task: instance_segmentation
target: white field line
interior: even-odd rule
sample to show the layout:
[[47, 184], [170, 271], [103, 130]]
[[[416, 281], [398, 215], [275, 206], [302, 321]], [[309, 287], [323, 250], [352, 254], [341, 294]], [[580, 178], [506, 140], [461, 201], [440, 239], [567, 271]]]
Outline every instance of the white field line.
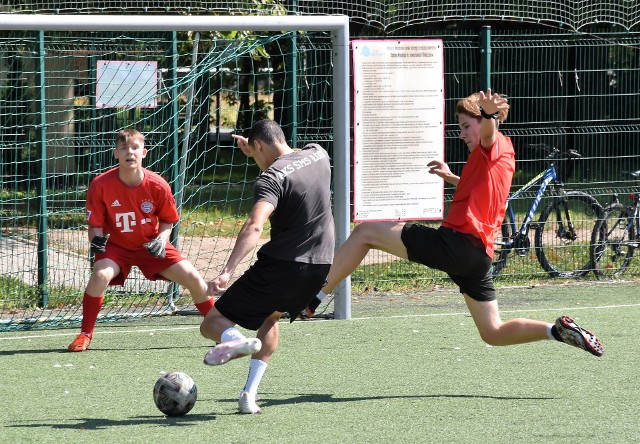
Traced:
[[[509, 310], [501, 310], [500, 314], [513, 313], [521, 313], [544, 312], [555, 311], [553, 312], [596, 310], [627, 308], [635, 308], [640, 307], [640, 303], [633, 304], [610, 305], [581, 307], [559, 308], [527, 309]], [[198, 325], [183, 327], [175, 327], [144, 329], [118, 330], [109, 331], [99, 328], [93, 335], [121, 334], [142, 333], [151, 333], [163, 331], [173, 331], [192, 330], [199, 329]], [[389, 316], [379, 317], [368, 317], [352, 318], [351, 321], [361, 321], [387, 319], [418, 318], [436, 317], [457, 316], [469, 316], [469, 312], [463, 312], [437, 313]], [[0, 337], [0, 341], [7, 340], [17, 340], [71, 336], [77, 336], [77, 331], [70, 333], [61, 333], [41, 334], [7, 337]], [[331, 322], [334, 320], [315, 320], [311, 322]], [[300, 325], [305, 322], [298, 322], [292, 325]]]
[[[513, 313], [521, 313], [542, 312], [555, 311], [559, 312], [566, 311], [611, 309], [616, 308], [640, 307], [640, 303], [638, 304], [625, 304], [617, 305], [593, 306], [562, 308], [552, 308], [530, 309], [506, 310], [499, 310], [500, 314]], [[350, 320], [361, 320], [384, 319], [413, 318], [443, 316], [457, 316], [461, 315], [470, 316], [469, 312], [454, 312], [450, 313], [420, 314], [377, 317], [371, 317], [353, 318]]]
[[[114, 330], [112, 331], [100, 329], [98, 325], [98, 331], [94, 332], [94, 336], [99, 335], [103, 335], [123, 333], [151, 333], [163, 331], [175, 331], [186, 330], [199, 329], [199, 326], [178, 327], [162, 328], [144, 329], [122, 330]], [[25, 339], [44, 338], [71, 336], [76, 336], [79, 331], [75, 331], [72, 333], [63, 333], [41, 334], [21, 336], [11, 337], [0, 337], [0, 341], [5, 340]]]

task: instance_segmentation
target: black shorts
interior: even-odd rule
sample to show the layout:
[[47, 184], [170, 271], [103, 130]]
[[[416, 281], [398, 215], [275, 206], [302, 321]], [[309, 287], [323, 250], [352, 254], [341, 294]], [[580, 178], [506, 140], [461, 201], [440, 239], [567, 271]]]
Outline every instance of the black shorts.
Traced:
[[287, 312], [291, 314], [291, 323], [326, 283], [326, 279], [330, 268], [330, 264], [311, 264], [277, 260], [267, 256], [258, 254], [258, 260], [240, 277], [229, 287], [215, 303], [217, 310], [229, 320], [249, 330], [258, 330], [265, 320], [275, 312]]
[[496, 299], [491, 270], [492, 260], [486, 253], [484, 245], [481, 240], [469, 234], [461, 233], [446, 227], [433, 228], [416, 224], [407, 224], [403, 227], [401, 238], [407, 250], [409, 260], [446, 272], [451, 279], [460, 287], [460, 292], [465, 294], [478, 301], [491, 301]]

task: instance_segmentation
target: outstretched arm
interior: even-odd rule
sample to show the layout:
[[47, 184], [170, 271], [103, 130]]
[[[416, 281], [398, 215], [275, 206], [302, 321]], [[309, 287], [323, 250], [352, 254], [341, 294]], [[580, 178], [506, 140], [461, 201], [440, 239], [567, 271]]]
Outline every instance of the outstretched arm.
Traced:
[[[478, 104], [485, 113], [489, 115], [494, 115], [504, 109], [509, 109], [508, 99], [498, 94], [492, 93], [490, 88], [485, 92], [479, 92], [480, 97]], [[497, 135], [497, 120], [483, 118], [481, 122], [480, 133], [480, 140], [481, 146], [485, 149], [490, 149], [496, 141]]]

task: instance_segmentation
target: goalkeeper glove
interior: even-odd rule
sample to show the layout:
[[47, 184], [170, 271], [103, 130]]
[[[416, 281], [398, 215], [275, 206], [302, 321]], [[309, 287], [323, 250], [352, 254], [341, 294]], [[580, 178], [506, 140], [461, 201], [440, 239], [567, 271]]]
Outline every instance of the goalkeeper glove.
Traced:
[[145, 243], [144, 246], [148, 251], [150, 255], [156, 257], [160, 258], [164, 258], [166, 251], [165, 252], [166, 240], [162, 236], [158, 236], [158, 237], [149, 242]]
[[90, 248], [91, 253], [106, 253], [106, 244], [110, 234], [105, 234], [103, 235], [95, 235], [91, 241]]

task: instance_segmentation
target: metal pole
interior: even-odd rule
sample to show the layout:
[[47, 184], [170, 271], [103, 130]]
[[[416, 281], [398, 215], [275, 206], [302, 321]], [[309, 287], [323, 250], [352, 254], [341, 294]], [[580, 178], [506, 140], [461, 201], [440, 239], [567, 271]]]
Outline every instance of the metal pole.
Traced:
[[489, 88], [491, 88], [491, 84], [490, 80], [491, 76], [491, 26], [483, 26], [480, 35], [480, 53], [481, 57], [480, 64], [480, 82], [481, 90], [485, 91]]
[[37, 252], [38, 270], [38, 277], [37, 275], [39, 297], [38, 306], [43, 308], [47, 306], [49, 293], [47, 288], [48, 272], [48, 267], [47, 228], [48, 224], [47, 215], [47, 186], [46, 177], [47, 173], [46, 156], [46, 141], [47, 137], [46, 126], [45, 69], [45, 54], [44, 31], [39, 31], [38, 36], [38, 49], [39, 63], [36, 75], [36, 86], [38, 93], [37, 103], [39, 107], [40, 115], [39, 129], [37, 137], [38, 141], [39, 161], [38, 201], [37, 228], [38, 248]]
[[66, 14], [60, 15], [28, 14], [0, 14], [0, 30], [47, 31], [208, 31], [214, 29], [220, 31], [236, 31], [240, 30], [271, 31], [295, 30], [308, 31], [335, 31], [348, 26], [348, 17], [343, 15], [329, 16], [195, 16], [173, 15], [73, 15]]
[[[180, 216], [182, 209], [187, 159], [190, 141], [192, 112], [193, 105], [195, 84], [197, 76], [195, 68], [197, 64], [200, 33], [196, 32], [194, 35], [191, 69], [189, 75], [193, 76], [187, 91], [187, 100], [185, 113], [184, 130], [184, 134], [182, 142], [182, 150], [180, 156], [180, 161], [175, 193], [176, 202]], [[175, 226], [176, 231], [179, 227], [180, 221]]]
[[[342, 246], [350, 234], [350, 151], [349, 72], [349, 34], [348, 27], [343, 27], [333, 32], [334, 46], [333, 61], [334, 65], [333, 94], [334, 157], [333, 162], [334, 185], [333, 189], [334, 197], [334, 214], [336, 233], [336, 247]], [[334, 289], [334, 299], [335, 319], [351, 319], [351, 281], [349, 276]]]
[[[179, 112], [178, 69], [178, 58], [179, 56], [177, 44], [177, 32], [172, 31], [172, 41], [171, 52], [172, 58], [169, 73], [171, 81], [170, 94], [171, 107], [170, 136], [168, 143], [170, 144], [172, 153], [172, 168], [171, 172], [172, 184], [174, 195], [178, 193], [179, 164], [180, 156], [179, 125]], [[178, 227], [174, 226], [172, 230], [170, 241], [176, 247], [178, 240]], [[177, 210], [180, 211], [180, 205]]]
[[[298, 143], [297, 130], [298, 125], [297, 118], [298, 88], [297, 74], [298, 72], [298, 55], [297, 34], [294, 30], [290, 39], [290, 47], [287, 65], [289, 67], [286, 79], [286, 89], [288, 92], [287, 96], [289, 100], [287, 101], [286, 126], [290, 142], [292, 147], [296, 148]], [[297, 13], [297, 0], [292, 0], [291, 13]]]
[[[172, 167], [173, 190], [175, 195], [177, 190], [179, 173], [178, 167], [180, 154], [179, 149], [179, 103], [178, 99], [179, 95], [178, 86], [178, 57], [177, 32], [173, 31], [171, 34], [172, 39], [171, 52], [172, 57], [170, 71], [171, 84], [169, 101], [171, 101], [170, 137], [169, 141], [172, 149], [172, 161], [173, 169]], [[176, 308], [173, 302], [178, 297], [179, 291], [179, 286], [174, 282], [170, 282], [167, 287], [168, 303], [172, 308]], [[170, 238], [170, 242], [177, 248], [178, 244], [178, 240], [179, 222], [173, 227]], [[180, 212], [180, 205], [178, 209]]]

